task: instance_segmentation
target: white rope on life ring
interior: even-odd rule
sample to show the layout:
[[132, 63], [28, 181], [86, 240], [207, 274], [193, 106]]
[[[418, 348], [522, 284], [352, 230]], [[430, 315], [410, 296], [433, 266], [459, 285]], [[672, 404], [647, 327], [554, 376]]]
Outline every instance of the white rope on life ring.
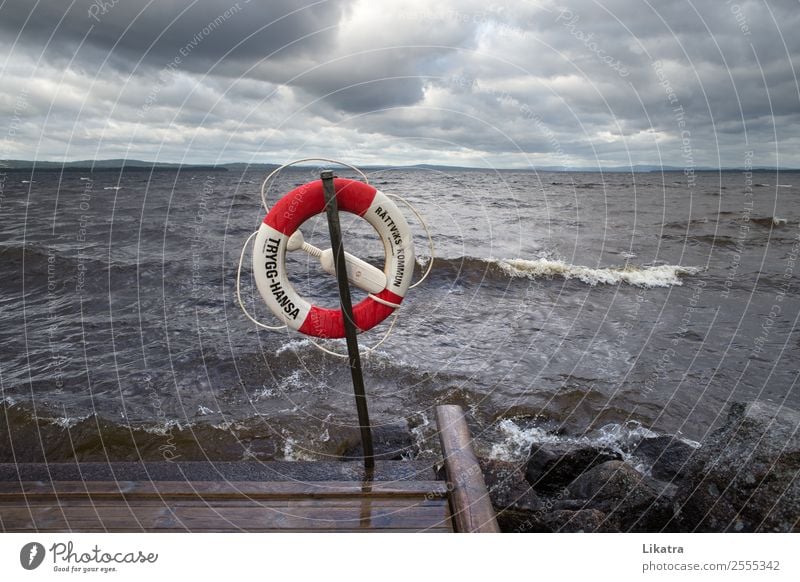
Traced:
[[[344, 337], [343, 315], [340, 309], [327, 309], [313, 305], [298, 295], [288, 278], [285, 261], [291, 238], [303, 222], [324, 211], [325, 203], [321, 179], [297, 187], [280, 199], [267, 215], [256, 234], [253, 250], [253, 273], [259, 293], [272, 312], [290, 328], [311, 336], [328, 339]], [[354, 322], [360, 331], [366, 331], [382, 322], [399, 307], [410, 285], [414, 269], [414, 247], [410, 229], [403, 215], [388, 196], [368, 184], [354, 180], [335, 178], [334, 185], [339, 209], [359, 215], [372, 225], [383, 242], [386, 259], [383, 272], [351, 256], [347, 256], [348, 277], [353, 283], [369, 292], [368, 297], [353, 307]], [[298, 245], [296, 238], [291, 245]]]

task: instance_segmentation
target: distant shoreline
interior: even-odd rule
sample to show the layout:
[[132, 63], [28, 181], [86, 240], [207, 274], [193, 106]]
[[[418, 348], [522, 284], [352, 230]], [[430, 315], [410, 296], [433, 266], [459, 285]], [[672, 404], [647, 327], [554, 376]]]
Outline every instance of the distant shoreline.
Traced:
[[[279, 167], [280, 164], [235, 162], [220, 164], [190, 164], [151, 162], [140, 160], [111, 159], [107, 160], [66, 162], [19, 160], [8, 160], [0, 161], [0, 173], [11, 172], [53, 171], [76, 172], [125, 171], [132, 172], [162, 170], [187, 171], [212, 171], [216, 172], [239, 171], [271, 171]], [[626, 167], [568, 167], [546, 166], [530, 168], [490, 168], [421, 164], [396, 166], [390, 165], [364, 165], [360, 169], [372, 171], [392, 169], [397, 170], [423, 170], [447, 172], [456, 171], [484, 171], [542, 173], [673, 173], [683, 173], [685, 168], [673, 166], [638, 165]], [[727, 168], [697, 167], [692, 170], [697, 173], [745, 172], [764, 173], [798, 172], [800, 168], [772, 168], [768, 167], [742, 168], [737, 167]], [[297, 165], [288, 169], [304, 170], [320, 167], [319, 165]]]
[[103, 167], [97, 168], [77, 166], [53, 167], [36, 167], [32, 166], [26, 167], [12, 167], [6, 168], [0, 167], [0, 173], [45, 172], [90, 173], [119, 171], [132, 172], [161, 171], [171, 170], [176, 171], [185, 171], [189, 170], [198, 171], [228, 172], [229, 168], [212, 166], [192, 166], [169, 166], [159, 167], [133, 166]]

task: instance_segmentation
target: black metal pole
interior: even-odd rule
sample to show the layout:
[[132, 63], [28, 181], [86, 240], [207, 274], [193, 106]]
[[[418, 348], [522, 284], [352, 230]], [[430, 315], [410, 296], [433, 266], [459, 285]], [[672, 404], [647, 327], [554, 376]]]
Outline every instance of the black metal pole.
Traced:
[[371, 470], [374, 466], [374, 455], [371, 431], [358, 345], [356, 326], [354, 320], [349, 284], [347, 275], [345, 255], [341, 233], [338, 209], [334, 186], [334, 173], [330, 169], [321, 172], [331, 244], [334, 252], [334, 262], [338, 285], [352, 379], [354, 390], [363, 450], [365, 467]]

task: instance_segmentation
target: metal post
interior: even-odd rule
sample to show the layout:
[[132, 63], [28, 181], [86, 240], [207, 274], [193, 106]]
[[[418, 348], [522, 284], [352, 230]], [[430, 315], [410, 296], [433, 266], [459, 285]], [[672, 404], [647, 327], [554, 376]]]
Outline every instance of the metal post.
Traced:
[[374, 466], [374, 453], [366, 397], [359, 352], [356, 326], [354, 320], [350, 291], [346, 268], [345, 254], [341, 234], [337, 203], [334, 185], [334, 173], [330, 170], [321, 171], [321, 177], [325, 199], [327, 216], [332, 248], [334, 252], [334, 262], [338, 285], [352, 379], [354, 390], [363, 450], [365, 467], [371, 470]]

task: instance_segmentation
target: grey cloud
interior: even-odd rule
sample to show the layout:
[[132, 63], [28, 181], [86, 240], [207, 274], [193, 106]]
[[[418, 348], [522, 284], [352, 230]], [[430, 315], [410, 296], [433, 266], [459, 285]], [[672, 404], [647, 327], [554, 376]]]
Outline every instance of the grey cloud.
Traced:
[[272, 0], [265, 2], [242, 0], [200, 0], [190, 3], [178, 0], [154, 0], [149, 2], [129, 0], [78, 0], [69, 7], [62, 2], [46, 1], [34, 4], [19, 1], [5, 2], [0, 10], [0, 30], [7, 39], [19, 35], [19, 44], [28, 51], [46, 50], [52, 59], [72, 53], [84, 39], [88, 47], [113, 55], [117, 65], [131, 67], [142, 58], [145, 64], [160, 66], [185, 53], [183, 68], [202, 71], [232, 50], [230, 60], [262, 59], [273, 52], [276, 59], [300, 53], [314, 52], [329, 44], [335, 27], [346, 5], [344, 1], [320, 2], [305, 7], [292, 0]]
[[400, 48], [367, 53], [355, 53], [344, 56], [330, 62], [315, 64], [306, 71], [298, 71], [290, 84], [322, 98], [329, 104], [338, 109], [348, 112], [361, 112], [383, 108], [409, 105], [419, 102], [422, 98], [423, 79], [415, 74], [416, 65], [430, 57], [420, 51]]

